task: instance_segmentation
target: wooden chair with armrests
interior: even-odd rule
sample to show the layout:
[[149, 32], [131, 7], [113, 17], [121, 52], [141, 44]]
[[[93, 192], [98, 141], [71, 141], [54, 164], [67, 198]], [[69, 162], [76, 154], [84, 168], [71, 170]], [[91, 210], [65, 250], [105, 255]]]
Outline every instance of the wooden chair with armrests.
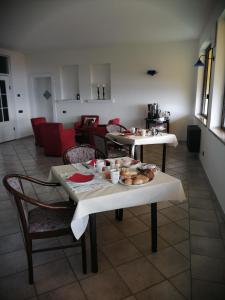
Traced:
[[93, 136], [94, 140], [95, 148], [103, 153], [106, 158], [113, 158], [126, 156], [130, 156], [130, 148], [125, 145], [121, 144], [116, 141], [112, 139], [107, 138], [106, 136], [96, 134]]
[[[80, 240], [71, 244], [67, 245], [48, 248], [44, 248], [35, 250], [32, 249], [32, 241], [36, 239], [42, 239], [61, 236], [72, 232], [70, 226], [71, 221], [74, 213], [75, 207], [70, 201], [51, 203], [46, 203], [29, 196], [25, 192], [25, 188], [29, 183], [36, 184], [48, 187], [54, 187], [59, 186], [59, 184], [46, 182], [30, 177], [24, 175], [14, 174], [4, 176], [3, 183], [5, 187], [12, 195], [15, 201], [17, 208], [23, 233], [28, 263], [29, 275], [29, 283], [33, 285], [33, 266], [32, 253], [61, 249], [65, 248], [82, 246], [82, 260], [83, 272], [87, 273], [86, 253], [85, 236], [84, 233]], [[35, 206], [35, 208], [28, 210], [28, 205]]]

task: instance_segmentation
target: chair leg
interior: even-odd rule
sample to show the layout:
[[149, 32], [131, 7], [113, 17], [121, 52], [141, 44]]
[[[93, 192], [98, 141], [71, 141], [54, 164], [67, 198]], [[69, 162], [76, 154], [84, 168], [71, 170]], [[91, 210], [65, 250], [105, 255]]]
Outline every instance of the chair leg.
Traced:
[[27, 254], [28, 265], [29, 277], [29, 284], [33, 284], [33, 267], [32, 252], [32, 241], [30, 240], [27, 244], [26, 250]]
[[82, 254], [82, 263], [83, 273], [86, 274], [87, 272], [87, 264], [86, 251], [86, 247], [85, 234], [83, 234], [81, 238], [81, 242]]

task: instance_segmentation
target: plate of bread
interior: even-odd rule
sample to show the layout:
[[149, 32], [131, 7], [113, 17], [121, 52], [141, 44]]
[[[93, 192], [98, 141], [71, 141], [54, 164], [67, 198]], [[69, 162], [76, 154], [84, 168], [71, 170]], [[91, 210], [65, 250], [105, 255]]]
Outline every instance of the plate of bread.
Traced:
[[153, 180], [154, 176], [154, 172], [150, 169], [141, 170], [137, 170], [126, 168], [127, 169], [123, 168], [122, 169], [120, 173], [120, 181], [119, 179], [120, 184], [125, 185], [131, 187], [135, 187], [147, 185], [149, 182]]

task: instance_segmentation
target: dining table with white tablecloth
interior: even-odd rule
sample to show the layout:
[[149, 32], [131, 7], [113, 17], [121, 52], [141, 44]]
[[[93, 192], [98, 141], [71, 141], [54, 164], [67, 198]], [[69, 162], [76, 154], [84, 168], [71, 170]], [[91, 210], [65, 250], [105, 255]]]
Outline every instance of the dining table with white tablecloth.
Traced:
[[[94, 168], [85, 166], [81, 163], [77, 163], [79, 164], [55, 166], [51, 167], [49, 178], [50, 181], [59, 182], [68, 194], [70, 198], [77, 204], [71, 224], [71, 228], [75, 237], [78, 239], [85, 231], [89, 220], [92, 227], [90, 230], [91, 237], [92, 265], [92, 271], [96, 272], [98, 268], [97, 266], [96, 233], [95, 215], [100, 212], [103, 212], [125, 208], [155, 203], [170, 200], [176, 200], [181, 201], [186, 200], [181, 181], [176, 178], [159, 171], [156, 172], [152, 181], [140, 186], [127, 186], [120, 183], [112, 184], [110, 180], [105, 178], [104, 173], [97, 173]], [[94, 174], [93, 180], [84, 184], [74, 183], [67, 179], [76, 172], [84, 174]], [[154, 214], [158, 214], [155, 210]]]
[[140, 160], [143, 161], [143, 146], [146, 145], [151, 145], [162, 144], [163, 146], [162, 168], [163, 173], [165, 171], [166, 157], [166, 145], [169, 145], [175, 147], [179, 144], [178, 143], [177, 138], [175, 134], [159, 132], [157, 135], [147, 135], [143, 136], [141, 135], [118, 132], [112, 132], [106, 134], [106, 138], [114, 140], [119, 143], [126, 145], [130, 145], [131, 147], [131, 157], [135, 158], [135, 150], [139, 145], [141, 149]]

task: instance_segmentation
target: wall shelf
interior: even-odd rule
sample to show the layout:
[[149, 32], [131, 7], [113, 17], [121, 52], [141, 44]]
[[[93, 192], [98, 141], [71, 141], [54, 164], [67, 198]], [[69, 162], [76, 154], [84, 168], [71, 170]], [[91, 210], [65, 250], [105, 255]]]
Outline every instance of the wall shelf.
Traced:
[[60, 99], [55, 101], [58, 103], [68, 102], [72, 102], [77, 104], [80, 104], [84, 101], [81, 100], [71, 99]]
[[115, 103], [115, 99], [103, 99], [105, 100], [101, 99], [100, 100], [96, 99], [86, 99], [82, 101], [84, 102], [82, 103], [96, 103], [101, 104], [106, 103], [104, 104], [109, 103]]
[[79, 87], [79, 66], [77, 65], [69, 65], [65, 66], [62, 66], [60, 70], [61, 86], [61, 95], [62, 99], [72, 99], [78, 94], [80, 94]]

